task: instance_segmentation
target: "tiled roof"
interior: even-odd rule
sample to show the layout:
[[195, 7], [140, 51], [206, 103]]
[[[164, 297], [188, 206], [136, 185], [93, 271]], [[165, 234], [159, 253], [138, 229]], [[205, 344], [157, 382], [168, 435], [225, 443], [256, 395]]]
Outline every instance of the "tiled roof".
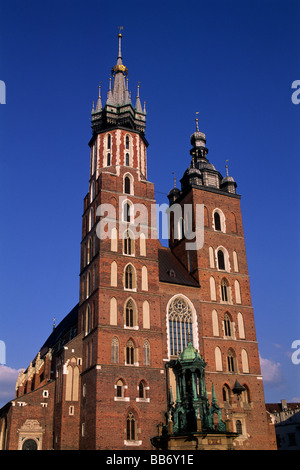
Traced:
[[186, 269], [170, 250], [169, 248], [162, 247], [158, 249], [159, 265], [159, 280], [162, 282], [166, 282], [170, 283], [190, 286], [199, 287], [198, 282], [190, 275]]
[[[267, 403], [266, 406], [266, 410], [270, 413], [274, 413], [274, 412], [278, 413], [284, 411], [286, 411], [282, 408], [282, 404], [280, 403]], [[300, 412], [300, 403], [287, 403], [287, 410], [292, 410], [299, 409]]]

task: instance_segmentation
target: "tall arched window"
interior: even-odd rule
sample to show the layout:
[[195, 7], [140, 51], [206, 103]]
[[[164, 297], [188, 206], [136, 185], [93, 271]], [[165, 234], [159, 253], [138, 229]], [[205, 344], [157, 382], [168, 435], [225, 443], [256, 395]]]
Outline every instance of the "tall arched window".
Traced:
[[130, 144], [129, 137], [130, 136], [126, 135], [126, 145], [125, 143], [126, 150], [129, 150], [130, 146], [129, 148]]
[[187, 345], [189, 340], [193, 343], [192, 313], [191, 307], [184, 298], [180, 297], [176, 297], [170, 304], [168, 312], [169, 332], [170, 352], [171, 356], [175, 356], [182, 352]]
[[114, 337], [112, 341], [111, 352], [111, 362], [114, 363], [119, 363], [119, 341], [117, 337]]
[[107, 165], [105, 166], [110, 166], [111, 164], [111, 153], [109, 153], [111, 152], [107, 153]]
[[222, 391], [223, 401], [229, 403], [230, 403], [230, 389], [228, 385], [226, 383], [223, 387]]
[[125, 394], [124, 384], [123, 380], [119, 379], [117, 382], [116, 387], [116, 396], [119, 398], [124, 398], [124, 394]]
[[126, 364], [129, 365], [134, 365], [134, 345], [133, 341], [131, 339], [127, 342], [126, 349]]
[[110, 149], [111, 147], [111, 136], [109, 133], [107, 136], [107, 149]]
[[130, 166], [130, 162], [129, 153], [126, 153], [125, 158], [125, 164], [126, 166]]
[[228, 372], [236, 372], [236, 358], [234, 353], [233, 350], [230, 349], [228, 352], [227, 357], [227, 366]]
[[218, 268], [221, 270], [225, 270], [225, 260], [223, 251], [220, 248], [217, 253], [218, 264]]
[[214, 215], [214, 222], [215, 230], [217, 231], [221, 231], [221, 221], [220, 214], [217, 212], [215, 212]]
[[131, 194], [131, 182], [129, 177], [127, 175], [124, 179], [124, 193], [127, 194]]
[[128, 264], [125, 268], [123, 277], [124, 287], [127, 290], [132, 290], [136, 291], [137, 285], [137, 280], [136, 271], [133, 265], [132, 264]]
[[230, 337], [232, 336], [231, 325], [231, 320], [229, 315], [227, 314], [229, 313], [225, 313], [224, 318], [224, 333], [225, 337]]
[[135, 254], [134, 253], [134, 240], [131, 236], [129, 231], [126, 231], [124, 235], [123, 245], [124, 249], [123, 250], [124, 254], [131, 255]]
[[126, 435], [127, 441], [135, 441], [136, 439], [136, 421], [134, 416], [132, 412], [129, 412], [127, 416], [126, 423]]
[[221, 209], [215, 209], [213, 213], [213, 227], [215, 231], [227, 232], [226, 231], [225, 216]]
[[130, 264], [126, 266], [125, 271], [125, 280], [124, 284], [126, 289], [134, 289], [135, 287], [135, 275], [133, 267], [131, 264]]
[[221, 298], [223, 302], [229, 302], [229, 284], [227, 280], [228, 279], [223, 278], [221, 282]]
[[134, 305], [132, 299], [129, 299], [126, 304], [125, 311], [125, 326], [128, 327], [133, 327], [135, 323], [134, 321], [135, 311]]
[[123, 208], [123, 221], [126, 222], [130, 222], [131, 220], [131, 208], [129, 203], [127, 202], [125, 202]]
[[139, 398], [143, 399], [146, 398], [146, 389], [145, 391], [146, 387], [145, 382], [142, 380], [141, 380], [138, 387], [139, 393]]

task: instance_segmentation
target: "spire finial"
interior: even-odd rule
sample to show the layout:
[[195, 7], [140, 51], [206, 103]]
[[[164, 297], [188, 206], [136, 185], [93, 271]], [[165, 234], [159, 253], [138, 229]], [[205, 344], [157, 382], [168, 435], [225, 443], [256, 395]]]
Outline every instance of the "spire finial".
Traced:
[[198, 116], [199, 112], [196, 112], [196, 120], [195, 118], [196, 124], [196, 131], [199, 132], [198, 119], [197, 114]]
[[56, 319], [54, 316], [53, 321], [53, 331], [55, 329], [56, 325], [55, 326]]
[[226, 160], [226, 165], [225, 164], [226, 172], [227, 176], [229, 176], [228, 170], [228, 166], [227, 162], [230, 160]]
[[118, 59], [121, 58], [122, 58], [121, 47], [121, 41], [122, 37], [121, 30], [123, 30], [123, 26], [120, 26], [118, 27], [119, 31], [118, 37], [119, 39], [119, 44]]
[[174, 188], [176, 188], [176, 181], [175, 172], [173, 172], [171, 173], [175, 176], [173, 177], [174, 183]]

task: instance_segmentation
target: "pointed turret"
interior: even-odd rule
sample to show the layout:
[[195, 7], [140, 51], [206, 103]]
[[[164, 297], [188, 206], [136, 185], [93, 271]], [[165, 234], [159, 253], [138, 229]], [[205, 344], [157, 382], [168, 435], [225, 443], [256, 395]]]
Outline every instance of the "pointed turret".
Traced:
[[99, 83], [99, 91], [97, 103], [96, 108], [96, 112], [98, 112], [102, 110], [101, 95], [101, 86]]
[[137, 89], [136, 105], [135, 108], [136, 112], [141, 113], [143, 112], [142, 109], [139, 93], [139, 88], [140, 88], [138, 84]]

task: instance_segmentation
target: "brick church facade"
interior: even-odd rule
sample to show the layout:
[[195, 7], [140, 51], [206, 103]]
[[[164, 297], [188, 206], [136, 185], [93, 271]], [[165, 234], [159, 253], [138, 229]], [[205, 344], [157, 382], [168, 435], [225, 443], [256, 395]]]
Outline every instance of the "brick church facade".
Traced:
[[156, 435], [158, 424], [165, 423], [171, 397], [175, 402], [178, 392], [172, 370], [165, 366], [191, 343], [206, 363], [205, 380], [208, 400], [215, 396], [223, 419], [228, 421], [236, 437], [233, 444], [236, 449], [276, 449], [274, 428], [267, 419], [247, 267], [240, 201], [233, 178], [227, 175], [223, 177], [207, 159], [206, 137], [197, 127], [191, 138], [191, 162], [181, 180], [181, 188], [173, 187], [168, 194], [170, 226], [169, 248], [163, 247], [158, 239], [155, 217], [154, 184], [147, 179], [147, 141], [145, 137], [146, 110], [141, 104], [138, 90], [135, 107], [132, 103], [121, 52], [121, 33], [117, 63], [112, 70], [113, 81], [110, 85], [104, 107], [100, 94], [91, 118], [92, 129], [89, 190], [84, 199], [82, 234], [79, 302], [53, 331], [29, 366], [19, 374], [16, 386], [16, 396], [0, 410], [0, 449], [146, 450], [154, 449], [151, 439]]

